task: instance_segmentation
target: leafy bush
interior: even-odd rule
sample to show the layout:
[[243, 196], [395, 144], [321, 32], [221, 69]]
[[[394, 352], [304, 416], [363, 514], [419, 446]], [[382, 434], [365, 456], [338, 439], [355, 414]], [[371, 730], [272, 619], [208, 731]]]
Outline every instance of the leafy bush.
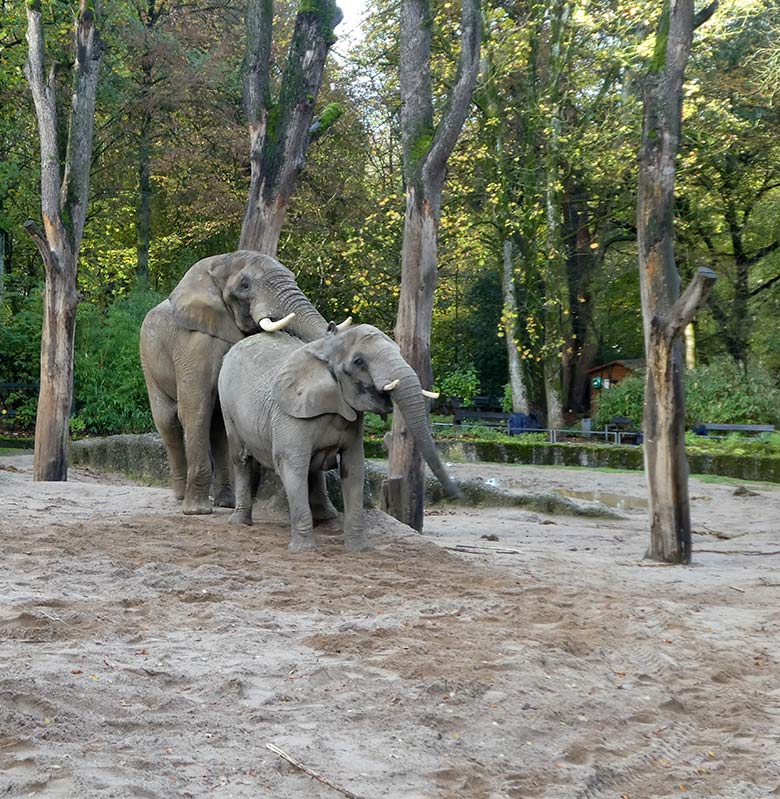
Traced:
[[697, 423], [747, 424], [780, 424], [780, 389], [770, 373], [760, 367], [752, 365], [746, 370], [730, 358], [721, 358], [705, 366], [699, 367], [687, 374], [686, 385], [686, 417], [689, 425]]
[[[685, 377], [686, 391], [686, 424], [690, 426], [699, 423], [744, 424], [780, 424], [780, 389], [768, 371], [757, 366], [752, 366], [745, 372], [741, 366], [729, 358], [722, 358], [687, 372]], [[625, 416], [639, 426], [643, 415], [644, 376], [639, 373], [625, 378], [615, 388], [603, 391], [599, 395], [597, 412], [594, 418], [596, 426], [604, 426], [615, 416]]]
[[[0, 382], [9, 383], [38, 383], [40, 368], [40, 349], [43, 299], [41, 285], [30, 287], [16, 286], [11, 276], [5, 276], [4, 283], [3, 301], [0, 307]], [[26, 395], [22, 400], [30, 400]]]
[[464, 407], [469, 408], [474, 406], [474, 397], [478, 395], [480, 388], [479, 380], [476, 368], [472, 365], [448, 372], [440, 382], [439, 387], [441, 391], [451, 397], [459, 397], [462, 401]]
[[637, 427], [641, 424], [643, 416], [644, 388], [645, 381], [643, 372], [626, 376], [615, 388], [605, 389], [599, 392], [597, 411], [594, 417], [594, 426], [598, 428], [610, 423], [614, 417], [619, 416], [631, 419]]
[[382, 436], [391, 429], [392, 421], [392, 414], [388, 415], [385, 421], [377, 414], [367, 412], [364, 416], [364, 436]]
[[104, 433], [141, 432], [154, 429], [139, 357], [139, 336], [140, 326], [147, 311], [161, 300], [160, 296], [149, 290], [136, 289], [104, 311], [95, 306], [83, 304], [78, 311], [75, 368], [76, 415], [70, 426], [74, 432]]

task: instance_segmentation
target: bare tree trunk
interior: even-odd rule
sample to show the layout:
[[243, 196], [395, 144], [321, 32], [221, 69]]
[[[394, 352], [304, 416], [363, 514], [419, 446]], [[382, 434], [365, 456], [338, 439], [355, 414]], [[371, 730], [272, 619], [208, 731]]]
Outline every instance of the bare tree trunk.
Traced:
[[546, 275], [544, 378], [547, 410], [547, 427], [553, 429], [563, 429], [562, 345], [565, 339], [563, 322], [562, 305], [565, 301], [562, 228], [561, 223], [561, 201], [559, 187], [561, 104], [561, 85], [565, 60], [563, 52], [563, 44], [571, 11], [569, 0], [555, 0], [551, 14], [550, 52], [548, 65], [547, 90], [550, 112], [549, 134], [545, 141], [545, 195], [547, 264]]
[[509, 376], [512, 399], [512, 411], [527, 414], [529, 413], [529, 404], [522, 367], [517, 345], [517, 305], [515, 291], [514, 266], [512, 254], [512, 243], [510, 239], [505, 239], [503, 245], [502, 282], [503, 306], [502, 319], [507, 350]]
[[244, 104], [250, 132], [250, 185], [239, 245], [243, 249], [253, 249], [275, 256], [288, 204], [303, 166], [310, 141], [319, 136], [341, 115], [341, 108], [335, 104], [328, 105], [318, 120], [312, 124], [315, 103], [320, 87], [327, 54], [335, 39], [333, 32], [343, 15], [333, 0], [305, 0], [298, 13], [277, 103], [271, 101], [269, 73], [271, 59], [273, 0], [249, 0], [247, 7], [247, 52], [245, 60]]
[[[461, 18], [461, 49], [457, 76], [445, 111], [438, 125], [434, 128], [430, 65], [431, 41], [431, 12], [429, 0], [401, 0], [400, 58], [401, 118], [406, 203], [399, 310], [394, 334], [404, 357], [416, 371], [424, 388], [431, 388], [430, 336], [434, 293], [437, 275], [437, 237], [446, 164], [465, 121], [479, 68], [481, 25], [479, 0], [463, 0]], [[400, 490], [384, 491], [389, 513], [418, 531], [423, 530], [424, 482], [423, 460], [406, 428], [402, 415], [395, 413], [393, 423], [389, 463], [389, 483], [400, 482]]]
[[82, 0], [76, 27], [76, 49], [64, 171], [60, 172], [54, 69], [45, 74], [45, 47], [39, 0], [35, 0], [26, 7], [28, 26], [28, 57], [25, 70], [35, 106], [41, 145], [41, 184], [43, 232], [31, 220], [24, 224], [43, 258], [46, 280], [41, 350], [40, 392], [37, 411], [33, 476], [34, 480], [67, 480], [67, 460], [68, 422], [73, 398], [73, 350], [77, 301], [77, 264], [86, 215], [98, 70], [104, 49], [87, 0]]
[[[685, 402], [683, 382], [683, 358], [680, 334], [706, 296], [715, 280], [715, 273], [702, 268], [683, 296], [679, 296], [679, 277], [675, 261], [673, 235], [674, 176], [681, 128], [683, 78], [691, 47], [695, 24], [693, 0], [665, 0], [653, 55], [644, 86], [644, 112], [637, 208], [639, 266], [647, 365], [644, 420], [646, 476], [648, 480], [651, 542], [647, 557], [665, 562], [689, 564], [691, 557], [690, 508], [688, 490], [688, 469], [684, 446]], [[714, 4], [698, 14], [701, 22], [716, 10]]]

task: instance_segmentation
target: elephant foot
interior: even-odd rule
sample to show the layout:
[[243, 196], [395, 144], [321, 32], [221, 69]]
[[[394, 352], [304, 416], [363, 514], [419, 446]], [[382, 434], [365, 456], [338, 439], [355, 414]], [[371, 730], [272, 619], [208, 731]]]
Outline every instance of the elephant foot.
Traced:
[[333, 520], [339, 517], [338, 511], [332, 506], [329, 508], [312, 508], [312, 516], [314, 522], [324, 522]]
[[182, 504], [182, 512], [186, 515], [206, 515], [212, 513], [212, 507], [208, 497], [204, 501], [203, 499], [189, 500], [185, 498]]
[[293, 534], [290, 544], [288, 546], [288, 550], [291, 552], [296, 553], [313, 550], [317, 548], [316, 542], [314, 536], [310, 534], [306, 536]]
[[228, 487], [224, 487], [217, 492], [214, 499], [214, 507], [235, 508], [235, 496], [233, 490]]
[[250, 510], [235, 510], [230, 516], [228, 521], [232, 524], [243, 524], [248, 526], [252, 526], [252, 516]]
[[175, 499], [178, 501], [180, 501], [184, 499], [186, 487], [186, 481], [173, 481], [172, 487]]
[[373, 548], [364, 534], [360, 534], [354, 535], [345, 536], [344, 545], [345, 543], [345, 550], [349, 552], [360, 552], [372, 550]]

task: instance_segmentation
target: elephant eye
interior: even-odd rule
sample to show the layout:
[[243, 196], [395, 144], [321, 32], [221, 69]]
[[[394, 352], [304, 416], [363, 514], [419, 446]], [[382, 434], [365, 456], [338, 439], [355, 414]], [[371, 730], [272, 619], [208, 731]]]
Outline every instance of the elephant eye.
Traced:
[[359, 356], [353, 360], [353, 364], [355, 367], [362, 368], [365, 366], [365, 362], [363, 358]]
[[243, 279], [240, 284], [239, 286], [240, 290], [245, 291], [249, 290], [249, 282], [247, 279]]

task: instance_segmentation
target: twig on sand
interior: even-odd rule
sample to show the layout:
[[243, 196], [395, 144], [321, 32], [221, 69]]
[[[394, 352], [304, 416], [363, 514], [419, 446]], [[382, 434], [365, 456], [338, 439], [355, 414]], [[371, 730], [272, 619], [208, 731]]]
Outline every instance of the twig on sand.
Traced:
[[727, 586], [731, 589], [741, 593], [745, 593], [745, 589], [732, 585]]
[[296, 768], [300, 770], [308, 776], [337, 791], [349, 799], [363, 799], [363, 798], [347, 789], [339, 786], [335, 784], [325, 777], [317, 773], [292, 757], [278, 747], [271, 743], [267, 743], [266, 747]]
[[771, 556], [780, 555], [780, 550], [766, 551], [734, 550], [727, 550], [705, 549], [698, 548], [693, 551], [698, 552], [704, 552], [713, 554], [730, 555], [762, 556]]
[[480, 554], [484, 552], [491, 552], [497, 554], [522, 554], [521, 550], [498, 547], [476, 544], [458, 544], [451, 546], [444, 545], [442, 548], [469, 554]]

